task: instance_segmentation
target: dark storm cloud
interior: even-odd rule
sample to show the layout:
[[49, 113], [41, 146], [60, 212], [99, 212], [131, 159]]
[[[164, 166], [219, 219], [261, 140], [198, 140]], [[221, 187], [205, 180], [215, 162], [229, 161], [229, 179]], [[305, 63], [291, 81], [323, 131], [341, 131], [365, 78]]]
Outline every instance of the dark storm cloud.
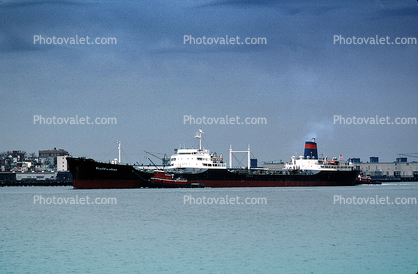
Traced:
[[[115, 114], [124, 126], [121, 134], [143, 140], [155, 138], [162, 129], [172, 137], [188, 135], [179, 118], [174, 113], [198, 115], [255, 115], [268, 117], [269, 125], [263, 128], [264, 132], [247, 128], [237, 141], [246, 143], [256, 139], [258, 144], [270, 136], [276, 136], [266, 143], [297, 143], [297, 148], [304, 137], [315, 133], [320, 138], [329, 138], [330, 147], [338, 148], [338, 142], [332, 142], [331, 135], [347, 138], [346, 148], [356, 149], [357, 145], [349, 136], [378, 136], [376, 128], [343, 127], [332, 124], [332, 114], [361, 115], [417, 116], [414, 103], [416, 99], [416, 45], [389, 46], [385, 45], [337, 45], [333, 43], [333, 35], [365, 37], [373, 36], [417, 36], [416, 5], [389, 1], [295, 1], [205, 0], [173, 2], [169, 1], [32, 1], [10, 2], [0, 2], [0, 47], [2, 91], [16, 94], [1, 101], [11, 107], [4, 112], [14, 113], [12, 101], [20, 100], [20, 107], [28, 113], [14, 116], [16, 124], [29, 120], [29, 116], [42, 110], [56, 115], [90, 114], [107, 115], [108, 110]], [[117, 46], [73, 46], [33, 45], [33, 35], [71, 37], [77, 36], [103, 37], [117, 37]], [[267, 45], [192, 45], [183, 43], [184, 35], [215, 37], [267, 37]], [[89, 146], [72, 140], [89, 140], [98, 133], [93, 130], [77, 129], [67, 135], [57, 131], [58, 138], [79, 151], [88, 151]], [[30, 137], [33, 147], [24, 149], [32, 151], [49, 144], [44, 139], [52, 134], [36, 127]], [[9, 148], [21, 147], [26, 135], [15, 132], [6, 145]], [[212, 128], [206, 131], [221, 132], [229, 139], [235, 139], [237, 128]], [[358, 148], [353, 154], [374, 152], [382, 143], [370, 141], [365, 152]], [[378, 129], [388, 138], [395, 140], [398, 136], [393, 128]], [[260, 154], [267, 159], [274, 159], [275, 155], [267, 148], [261, 148]], [[103, 136], [114, 136], [116, 130], [103, 127]], [[154, 143], [148, 142], [132, 145], [134, 149], [143, 149]], [[295, 149], [282, 147], [282, 157], [288, 157]], [[414, 139], [405, 133], [402, 143], [413, 144]], [[2, 119], [8, 128], [15, 126], [10, 120]], [[157, 144], [155, 151], [169, 151]], [[133, 117], [138, 117], [137, 124], [131, 122]], [[56, 102], [61, 102], [60, 108], [56, 108]], [[166, 146], [171, 150], [172, 143]]]
[[386, 8], [379, 11], [378, 14], [382, 16], [397, 16], [401, 17], [408, 16], [406, 17], [413, 16], [417, 16], [418, 14], [418, 7], [403, 7], [401, 8]]
[[275, 6], [280, 2], [277, 0], [227, 0], [223, 1], [211, 1], [205, 4], [200, 5], [203, 6], [225, 6], [225, 5], [242, 7], [246, 8], [252, 6], [265, 6], [272, 7], [270, 6]]
[[0, 38], [0, 52], [36, 51], [49, 49], [48, 46], [41, 47], [33, 43], [33, 35], [44, 34], [50, 30], [62, 26], [67, 26], [77, 18], [77, 12], [84, 8], [91, 6], [91, 5], [78, 2], [64, 1], [30, 1], [26, 2], [12, 2], [0, 3]]

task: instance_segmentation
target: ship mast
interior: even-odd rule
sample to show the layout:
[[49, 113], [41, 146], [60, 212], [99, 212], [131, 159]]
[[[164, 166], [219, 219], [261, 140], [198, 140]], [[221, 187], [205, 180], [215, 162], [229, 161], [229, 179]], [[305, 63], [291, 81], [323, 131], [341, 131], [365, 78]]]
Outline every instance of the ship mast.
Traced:
[[119, 165], [121, 162], [121, 141], [116, 142], [118, 143], [118, 153], [119, 151], [118, 160]]
[[199, 149], [201, 152], [202, 148], [202, 139], [201, 134], [204, 132], [200, 129], [199, 129], [195, 136], [195, 138], [199, 139]]

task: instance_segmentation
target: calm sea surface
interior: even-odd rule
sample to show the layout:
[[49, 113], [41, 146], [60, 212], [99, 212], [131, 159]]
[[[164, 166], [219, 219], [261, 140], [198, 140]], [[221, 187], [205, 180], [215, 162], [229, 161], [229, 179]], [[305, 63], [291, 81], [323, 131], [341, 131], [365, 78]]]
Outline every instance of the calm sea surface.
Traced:
[[[418, 198], [418, 183], [407, 183], [387, 184], [376, 186], [293, 188], [164, 189], [100, 190], [75, 190], [70, 187], [0, 187], [0, 273], [54, 273], [65, 272], [88, 273], [156, 273], [384, 273], [418, 273], [418, 204], [404, 198]], [[218, 204], [227, 200], [231, 204]]]

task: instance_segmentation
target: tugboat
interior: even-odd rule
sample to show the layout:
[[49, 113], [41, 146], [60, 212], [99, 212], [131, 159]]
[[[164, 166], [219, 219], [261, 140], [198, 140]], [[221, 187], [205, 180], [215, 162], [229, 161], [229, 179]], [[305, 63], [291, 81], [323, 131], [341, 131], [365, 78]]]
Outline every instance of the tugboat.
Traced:
[[371, 177], [369, 176], [365, 176], [360, 173], [358, 176], [357, 181], [358, 184], [370, 184], [371, 182]]
[[202, 184], [194, 184], [188, 183], [188, 181], [187, 180], [180, 177], [174, 178], [174, 174], [168, 174], [161, 170], [157, 170], [155, 171], [154, 172], [154, 176], [150, 178], [148, 187], [170, 188], [179, 188], [204, 187], [204, 185]]

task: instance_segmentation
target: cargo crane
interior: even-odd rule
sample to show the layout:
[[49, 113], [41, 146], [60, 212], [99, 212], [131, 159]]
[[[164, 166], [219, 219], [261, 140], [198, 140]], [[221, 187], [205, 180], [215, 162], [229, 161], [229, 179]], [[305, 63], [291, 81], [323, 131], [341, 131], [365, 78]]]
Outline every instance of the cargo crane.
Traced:
[[[144, 150], [145, 153], [148, 154], [149, 154], [154, 157], [160, 160], [162, 160], [162, 163], [163, 167], [167, 166], [170, 160], [170, 157], [169, 159], [165, 153], [162, 159], [161, 157], [160, 157], [150, 152]], [[148, 157], [147, 158], [152, 162]]]

